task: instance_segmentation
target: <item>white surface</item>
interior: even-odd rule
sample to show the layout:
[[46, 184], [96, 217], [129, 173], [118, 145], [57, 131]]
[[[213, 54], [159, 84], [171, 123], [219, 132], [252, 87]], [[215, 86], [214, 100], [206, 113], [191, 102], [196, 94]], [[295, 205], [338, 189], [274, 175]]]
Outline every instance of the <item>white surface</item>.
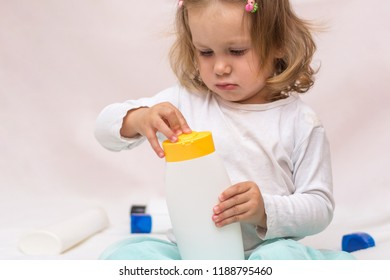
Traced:
[[[167, 36], [176, 4], [174, 0], [155, 1], [145, 11], [145, 3], [141, 1], [46, 0], [40, 1], [0, 1], [0, 259], [95, 259], [111, 243], [129, 236], [128, 213], [131, 203], [147, 202], [150, 197], [163, 194], [164, 175], [164, 162], [156, 157], [147, 143], [132, 152], [114, 153], [106, 151], [97, 144], [93, 136], [94, 121], [102, 108], [109, 103], [153, 94], [175, 82], [165, 57], [172, 37]], [[315, 87], [304, 97], [319, 115], [327, 130], [332, 150], [336, 210], [333, 223], [324, 232], [302, 241], [318, 248], [339, 249], [342, 235], [356, 231], [369, 232], [377, 241], [376, 247], [354, 253], [360, 259], [390, 259], [390, 174], [389, 170], [390, 114], [390, 60], [388, 28], [390, 24], [390, 2], [385, 0], [297, 1], [296, 11], [309, 19], [319, 19], [328, 29], [317, 35], [318, 51], [315, 62], [322, 64]], [[18, 251], [18, 239], [32, 229], [42, 228], [99, 204], [109, 213], [110, 227], [63, 254], [56, 256], [28, 256]]]

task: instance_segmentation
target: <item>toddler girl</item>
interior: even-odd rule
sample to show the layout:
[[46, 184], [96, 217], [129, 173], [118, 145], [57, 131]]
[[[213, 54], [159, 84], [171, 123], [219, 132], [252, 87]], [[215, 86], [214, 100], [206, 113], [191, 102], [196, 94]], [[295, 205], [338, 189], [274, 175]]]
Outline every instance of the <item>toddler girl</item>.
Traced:
[[[164, 154], [159, 141], [166, 138], [174, 142], [180, 134], [192, 131], [212, 131], [217, 153], [221, 156], [233, 184], [218, 197], [219, 203], [214, 207], [212, 219], [218, 228], [234, 222], [241, 222], [246, 259], [347, 259], [352, 257], [348, 253], [316, 250], [302, 245], [297, 240], [320, 232], [326, 228], [332, 220], [334, 207], [330, 154], [329, 147], [324, 128], [315, 113], [300, 100], [299, 94], [308, 91], [313, 84], [315, 71], [310, 66], [315, 47], [308, 25], [294, 14], [288, 0], [187, 0], [180, 1], [176, 17], [177, 38], [170, 52], [171, 65], [179, 81], [178, 85], [160, 92], [154, 97], [128, 101], [106, 107], [98, 117], [95, 134], [100, 144], [111, 150], [131, 149], [147, 139], [156, 154], [163, 159]], [[176, 244], [149, 238], [139, 237], [120, 242], [104, 252], [101, 258], [112, 259], [181, 259]]]

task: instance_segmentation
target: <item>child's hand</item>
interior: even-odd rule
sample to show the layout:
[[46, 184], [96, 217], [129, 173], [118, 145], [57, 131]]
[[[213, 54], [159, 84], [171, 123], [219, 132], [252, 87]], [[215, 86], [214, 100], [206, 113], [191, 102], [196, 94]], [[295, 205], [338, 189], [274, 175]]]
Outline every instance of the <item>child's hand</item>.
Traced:
[[266, 217], [262, 195], [257, 185], [253, 182], [248, 181], [236, 184], [225, 190], [219, 197], [219, 204], [214, 207], [213, 210], [214, 214], [212, 218], [218, 228], [235, 222], [245, 222], [257, 225], [266, 228]]
[[153, 149], [160, 158], [164, 157], [164, 152], [159, 143], [155, 133], [160, 132], [166, 136], [170, 141], [175, 142], [177, 141], [179, 135], [183, 133], [190, 133], [191, 131], [185, 119], [179, 110], [169, 102], [163, 102], [150, 107], [144, 107], [130, 111], [128, 113], [124, 119], [121, 131], [121, 135], [126, 137], [126, 135], [133, 136], [136, 134], [140, 134], [146, 137], [150, 143]]

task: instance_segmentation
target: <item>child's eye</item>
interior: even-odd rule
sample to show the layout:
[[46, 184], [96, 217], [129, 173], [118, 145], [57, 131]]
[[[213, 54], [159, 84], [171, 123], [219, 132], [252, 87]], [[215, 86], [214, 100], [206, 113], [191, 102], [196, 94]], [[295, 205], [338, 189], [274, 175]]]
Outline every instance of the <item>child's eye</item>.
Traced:
[[247, 50], [245, 49], [239, 49], [235, 50], [237, 49], [233, 49], [229, 51], [231, 52], [230, 53], [235, 56], [241, 56], [245, 54]]
[[213, 51], [211, 50], [200, 50], [199, 52], [200, 56], [203, 56], [208, 57], [213, 55]]

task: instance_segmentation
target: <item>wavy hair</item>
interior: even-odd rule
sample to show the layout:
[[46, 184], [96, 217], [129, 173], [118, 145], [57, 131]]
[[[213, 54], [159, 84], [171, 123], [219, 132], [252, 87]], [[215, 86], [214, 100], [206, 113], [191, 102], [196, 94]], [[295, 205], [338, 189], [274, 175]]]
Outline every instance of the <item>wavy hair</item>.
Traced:
[[[252, 44], [259, 56], [261, 65], [270, 62], [274, 64], [274, 75], [266, 80], [266, 86], [270, 95], [266, 98], [271, 101], [284, 98], [293, 92], [304, 93], [308, 91], [314, 83], [314, 75], [317, 71], [311, 67], [312, 58], [316, 50], [316, 46], [311, 33], [313, 29], [310, 24], [297, 16], [292, 9], [288, 0], [258, 0], [258, 10], [254, 13], [244, 13], [244, 21], [249, 19]], [[218, 2], [225, 2], [242, 6], [243, 11], [247, 2], [243, 0], [185, 0], [185, 4], [177, 11], [175, 23], [176, 40], [173, 45], [169, 54], [171, 66], [181, 85], [190, 90], [205, 91], [209, 90], [199, 77], [199, 72], [196, 65], [196, 58], [188, 18], [188, 10], [194, 7], [202, 7]], [[282, 54], [274, 58], [276, 53]]]

